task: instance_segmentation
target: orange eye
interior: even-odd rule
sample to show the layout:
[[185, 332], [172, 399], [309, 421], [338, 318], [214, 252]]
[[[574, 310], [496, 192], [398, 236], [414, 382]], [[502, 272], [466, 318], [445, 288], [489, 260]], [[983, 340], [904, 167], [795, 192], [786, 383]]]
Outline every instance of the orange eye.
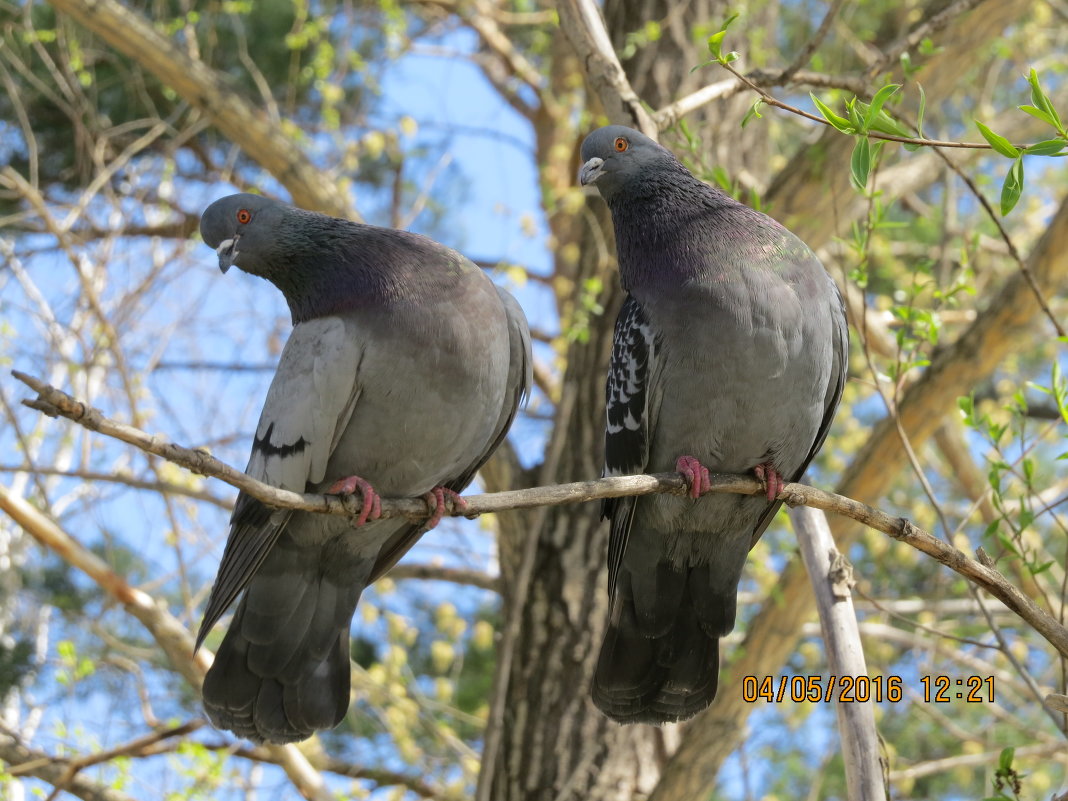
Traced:
[[242, 224], [246, 224], [250, 222], [252, 218], [251, 212], [247, 209], [240, 209], [236, 215], [237, 221]]
[[629, 148], [629, 143], [626, 138], [621, 137], [617, 137], [614, 142], [614, 147], [617, 152], [624, 152]]

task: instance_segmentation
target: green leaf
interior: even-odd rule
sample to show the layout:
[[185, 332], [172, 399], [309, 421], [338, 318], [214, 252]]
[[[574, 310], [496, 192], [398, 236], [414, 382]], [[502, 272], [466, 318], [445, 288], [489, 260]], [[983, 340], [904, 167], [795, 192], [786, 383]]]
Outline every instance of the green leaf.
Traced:
[[1009, 170], [1002, 188], [1001, 201], [1001, 212], [1003, 216], [1008, 214], [1017, 204], [1023, 189], [1024, 181], [1023, 160], [1021, 156], [1015, 160]]
[[757, 99], [747, 112], [741, 123], [741, 127], [744, 128], [754, 117], [761, 120], [762, 116], [759, 110], [761, 106], [764, 103], [763, 99]]
[[1029, 73], [1028, 80], [1031, 87], [1031, 93], [1032, 103], [1037, 107], [1047, 113], [1052, 119], [1051, 123], [1060, 133], [1064, 134], [1064, 127], [1055, 109], [1043, 90], [1039, 82], [1037, 74], [1034, 68], [1031, 68]]
[[1032, 105], [1019, 105], [1018, 109], [1045, 122], [1050, 125], [1055, 127], [1054, 119], [1046, 112]]
[[1018, 557], [1022, 556], [1011, 540], [1003, 534], [998, 533], [998, 539], [1001, 545], [1008, 551]]
[[850, 122], [856, 131], [861, 132], [865, 130], [862, 116], [865, 112], [867, 108], [866, 104], [854, 97], [853, 99], [846, 102], [846, 108]]
[[1014, 748], [1010, 747], [1007, 747], [1000, 752], [998, 766], [999, 770], [1007, 772], [1011, 770], [1014, 756]]
[[885, 110], [882, 110], [870, 120], [865, 122], [867, 129], [902, 137], [911, 137], [912, 133], [899, 122], [889, 115]]
[[917, 133], [919, 138], [925, 138], [923, 132], [923, 126], [926, 102], [925, 92], [921, 84], [917, 84], [919, 92], [919, 105], [917, 119]]
[[876, 92], [866, 113], [864, 123], [864, 128], [869, 129], [876, 117], [881, 111], [883, 106], [893, 95], [900, 88], [900, 84], [895, 84], [891, 83], [886, 85]]
[[[728, 17], [724, 22], [721, 30], [711, 35], [708, 40], [708, 47], [709, 51], [715, 60], [722, 62], [723, 58], [721, 52], [722, 42], [731, 23], [740, 15], [736, 13]], [[731, 61], [735, 59], [727, 59]]]
[[982, 135], [995, 151], [1009, 158], [1015, 159], [1020, 155], [1020, 151], [1011, 144], [1008, 139], [995, 133], [982, 122], [975, 120], [975, 123]]
[[1068, 145], [1068, 141], [1060, 139], [1043, 140], [1031, 145], [1024, 149], [1024, 153], [1030, 155], [1050, 156], [1058, 154]]
[[851, 178], [855, 186], [862, 191], [866, 188], [871, 165], [871, 146], [866, 137], [858, 136], [851, 158]]
[[973, 424], [974, 412], [974, 395], [969, 395], [965, 396], [959, 396], [957, 399], [958, 406], [964, 417], [964, 422], [969, 426]]
[[852, 134], [857, 130], [850, 124], [849, 120], [837, 114], [814, 94], [810, 92], [810, 97], [817, 108], [825, 119], [834, 127], [843, 133]]

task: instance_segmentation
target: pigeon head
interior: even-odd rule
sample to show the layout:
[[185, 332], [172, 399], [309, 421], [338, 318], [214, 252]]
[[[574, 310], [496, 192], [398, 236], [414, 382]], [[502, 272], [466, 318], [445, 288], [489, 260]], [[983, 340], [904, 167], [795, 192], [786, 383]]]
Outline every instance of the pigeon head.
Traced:
[[624, 126], [612, 125], [595, 130], [587, 136], [581, 147], [581, 157], [584, 162], [579, 173], [579, 182], [583, 185], [595, 184], [606, 202], [634, 181], [640, 181], [658, 168], [677, 164], [676, 159], [668, 150], [638, 131]]
[[293, 209], [285, 204], [263, 196], [243, 193], [228, 196], [212, 203], [201, 216], [200, 230], [205, 243], [217, 250], [220, 270], [225, 274], [232, 264], [249, 273], [263, 277], [271, 277], [271, 254], [276, 251], [279, 226]]

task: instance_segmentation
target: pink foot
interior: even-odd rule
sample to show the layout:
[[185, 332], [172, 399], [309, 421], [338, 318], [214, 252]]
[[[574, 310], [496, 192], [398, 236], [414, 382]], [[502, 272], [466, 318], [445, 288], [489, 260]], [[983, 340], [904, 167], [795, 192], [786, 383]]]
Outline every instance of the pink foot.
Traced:
[[695, 457], [683, 455], [678, 458], [676, 464], [676, 469], [689, 483], [689, 494], [694, 500], [710, 490], [710, 483], [709, 470]]
[[767, 500], [770, 502], [775, 501], [778, 496], [783, 490], [785, 483], [781, 475], [770, 462], [766, 462], [757, 465], [754, 469], [755, 476], [764, 484]]
[[467, 508], [467, 502], [456, 492], [439, 485], [423, 496], [428, 505], [431, 515], [426, 522], [426, 531], [435, 528], [440, 522], [446, 510], [446, 496], [451, 499], [455, 507], [461, 510]]
[[355, 525], [359, 527], [369, 520], [377, 520], [381, 515], [381, 498], [368, 481], [358, 476], [351, 476], [337, 481], [327, 490], [326, 494], [344, 495], [353, 494], [359, 489], [362, 497], [361, 509]]

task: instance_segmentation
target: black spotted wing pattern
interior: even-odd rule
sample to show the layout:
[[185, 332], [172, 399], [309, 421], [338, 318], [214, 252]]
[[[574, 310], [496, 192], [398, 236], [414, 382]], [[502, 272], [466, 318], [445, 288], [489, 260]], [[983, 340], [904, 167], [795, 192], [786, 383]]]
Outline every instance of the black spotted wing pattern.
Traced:
[[[650, 405], [657, 347], [656, 336], [638, 300], [628, 294], [617, 318], [606, 389], [605, 476], [643, 473], [647, 467], [650, 437]], [[611, 518], [611, 532], [609, 546], [609, 588], [614, 586], [616, 573], [624, 551], [634, 509], [635, 497], [604, 500], [601, 517]]]

